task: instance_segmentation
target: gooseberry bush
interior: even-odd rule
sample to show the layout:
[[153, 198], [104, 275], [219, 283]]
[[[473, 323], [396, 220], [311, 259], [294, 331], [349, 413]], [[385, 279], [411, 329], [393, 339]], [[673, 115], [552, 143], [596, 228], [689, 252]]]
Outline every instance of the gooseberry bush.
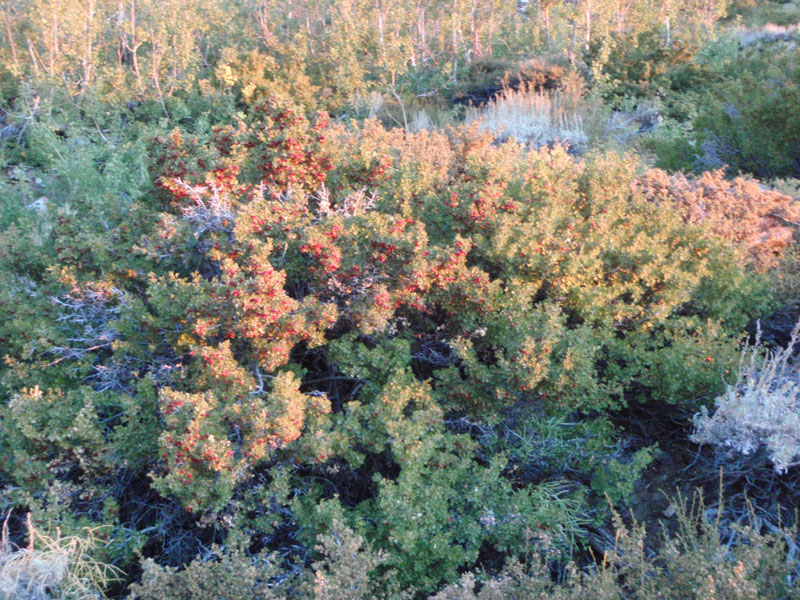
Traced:
[[[773, 307], [764, 279], [750, 272], [746, 248], [685, 215], [684, 198], [668, 185], [654, 198], [652, 175], [631, 156], [606, 153], [578, 159], [559, 147], [531, 151], [512, 141], [500, 145], [473, 127], [442, 132], [386, 130], [374, 121], [346, 126], [269, 97], [248, 113], [195, 134], [179, 129], [149, 140], [147, 184], [122, 214], [89, 202], [55, 216], [47, 228], [9, 228], [0, 234], [3, 363], [0, 388], [9, 399], [0, 406], [0, 482], [13, 504], [76, 529], [103, 519], [124, 548], [110, 558], [122, 564], [136, 551], [169, 566], [188, 564], [200, 547], [217, 542], [309, 561], [316, 539], [345, 527], [379, 555], [382, 572], [417, 594], [433, 592], [474, 566], [521, 552], [534, 529], [561, 558], [580, 545], [607, 489], [621, 482], [630, 490], [650, 451], [618, 455], [609, 414], [640, 400], [697, 407], [732, 383], [744, 324]], [[586, 440], [577, 456], [554, 459], [540, 439], [546, 423], [570, 421], [557, 448], [571, 448], [570, 434]], [[531, 450], [522, 453], [510, 434], [501, 440], [491, 432], [524, 428]], [[568, 471], [528, 465], [572, 464]], [[613, 463], [600, 484], [594, 471]]]

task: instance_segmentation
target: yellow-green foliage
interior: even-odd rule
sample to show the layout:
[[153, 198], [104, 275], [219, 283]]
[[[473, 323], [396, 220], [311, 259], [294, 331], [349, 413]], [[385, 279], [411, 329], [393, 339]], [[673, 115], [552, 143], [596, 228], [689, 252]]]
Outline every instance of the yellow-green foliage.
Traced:
[[74, 468], [79, 468], [88, 479], [98, 476], [109, 467], [107, 451], [99, 424], [98, 410], [102, 408], [102, 396], [90, 389], [78, 389], [65, 392], [57, 388], [44, 390], [36, 386], [16, 393], [5, 406], [0, 407], [4, 428], [5, 445], [8, 450], [4, 457], [4, 470], [13, 474], [14, 479], [32, 489], [38, 489], [43, 481], [54, 477], [63, 478]]

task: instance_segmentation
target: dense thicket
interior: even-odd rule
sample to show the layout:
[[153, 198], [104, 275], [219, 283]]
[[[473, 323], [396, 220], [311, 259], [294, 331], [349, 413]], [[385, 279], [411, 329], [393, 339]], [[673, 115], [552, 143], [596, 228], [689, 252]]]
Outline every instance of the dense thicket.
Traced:
[[350, 100], [354, 93], [390, 89], [403, 92], [425, 80], [429, 90], [435, 90], [451, 78], [456, 81], [470, 63], [485, 56], [518, 57], [525, 51], [568, 48], [573, 57], [585, 46], [612, 33], [630, 35], [666, 24], [675, 36], [695, 38], [709, 32], [725, 11], [728, 1], [682, 0], [655, 3], [650, 0], [582, 0], [578, 2], [537, 1], [520, 4], [506, 0], [435, 0], [401, 3], [350, 0], [339, 2], [250, 0], [243, 2], [228, 0], [93, 0], [89, 2], [56, 0], [32, 0], [5, 5], [2, 12], [3, 32], [2, 60], [5, 77], [11, 83], [20, 76], [45, 77], [74, 95], [91, 91], [127, 102], [125, 95], [147, 93], [163, 100], [193, 80], [214, 73], [214, 82], [223, 88], [236, 87], [246, 100], [276, 85], [310, 103], [335, 104]]
[[[81, 597], [99, 590], [130, 598], [526, 598], [795, 597], [797, 540], [780, 509], [796, 502], [800, 431], [789, 408], [780, 431], [757, 431], [745, 458], [690, 446], [691, 415], [739, 393], [741, 344], [756, 322], [798, 301], [794, 232], [800, 218], [792, 180], [763, 183], [737, 175], [796, 176], [796, 47], [782, 39], [745, 43], [744, 33], [723, 24], [725, 3], [701, 1], [462, 2], [92, 2], [34, 1], [3, 6], [0, 79], [3, 103], [0, 212], [0, 507], [7, 516], [0, 545], [0, 593]], [[663, 468], [674, 477], [657, 485], [714, 490], [720, 464], [729, 504], [708, 496], [706, 505], [646, 496]], [[672, 517], [661, 540], [616, 515], [626, 509]], [[767, 392], [793, 390], [794, 380], [782, 373]], [[46, 577], [31, 569], [35, 559], [52, 569]]]

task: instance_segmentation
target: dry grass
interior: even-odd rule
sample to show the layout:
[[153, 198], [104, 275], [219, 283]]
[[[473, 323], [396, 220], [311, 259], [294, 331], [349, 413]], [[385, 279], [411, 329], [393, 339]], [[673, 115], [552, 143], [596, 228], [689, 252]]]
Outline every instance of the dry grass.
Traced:
[[408, 129], [411, 132], [416, 132], [424, 130], [434, 130], [437, 126], [425, 110], [417, 110], [412, 114], [412, 118], [409, 120]]
[[58, 529], [54, 538], [34, 529], [29, 514], [27, 518], [28, 543], [26, 547], [19, 548], [10, 543], [8, 537], [8, 516], [3, 524], [0, 540], [0, 600], [43, 600], [48, 599], [71, 600], [84, 600], [104, 598], [102, 589], [122, 573], [113, 566], [100, 563], [89, 556], [89, 552], [96, 542], [90, 529], [85, 537], [70, 536], [62, 537]]
[[482, 129], [493, 132], [500, 142], [512, 138], [530, 147], [535, 148], [556, 144], [564, 144], [576, 151], [580, 151], [588, 145], [589, 138], [584, 126], [585, 112], [581, 102], [570, 94], [560, 91], [547, 91], [515, 90], [507, 89], [502, 92], [491, 102], [482, 107], [469, 109], [466, 116], [466, 123], [479, 122]]

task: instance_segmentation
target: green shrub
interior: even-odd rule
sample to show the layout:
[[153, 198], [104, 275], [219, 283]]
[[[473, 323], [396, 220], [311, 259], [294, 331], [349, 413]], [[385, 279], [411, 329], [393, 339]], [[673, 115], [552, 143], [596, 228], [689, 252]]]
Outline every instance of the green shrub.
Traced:
[[[412, 594], [430, 593], [490, 557], [493, 564], [522, 553], [526, 529], [544, 532], [563, 558], [582, 543], [599, 495], [614, 487], [622, 504], [646, 464], [647, 452], [622, 452], [606, 413], [639, 398], [693, 406], [720, 387], [744, 324], [771, 304], [762, 280], [749, 275], [738, 238], [727, 239], [705, 223], [687, 223], [682, 203], [695, 182], [676, 183], [656, 199], [642, 183], [645, 168], [634, 157], [603, 152], [576, 159], [560, 147], [529, 151], [514, 142], [499, 144], [473, 127], [440, 132], [387, 131], [373, 121], [347, 127], [310, 119], [283, 100], [268, 98], [230, 124], [201, 123], [193, 133], [176, 128], [144, 145], [136, 128], [128, 144], [96, 141], [68, 156], [58, 138], [48, 163], [66, 183], [51, 212], [12, 214], [3, 233], [0, 306], [11, 318], [0, 322], [5, 353], [1, 383], [9, 401], [0, 410], [1, 475], [15, 503], [72, 528], [104, 519], [118, 538], [106, 552], [127, 565], [137, 548], [172, 566], [183, 564], [202, 546], [220, 543], [299, 556], [342, 522], [382, 558], [372, 577], [385, 573]], [[560, 445], [552, 449], [529, 433], [525, 442], [481, 439], [482, 428], [509, 425], [515, 411], [531, 433], [538, 419], [574, 424], [549, 438]], [[146, 581], [180, 595], [181, 575], [153, 565]], [[150, 156], [126, 170], [112, 150], [120, 146], [124, 156], [146, 146]], [[234, 569], [224, 558], [191, 568], [199, 572]], [[35, 180], [9, 186], [22, 197], [37, 185]], [[243, 589], [252, 590], [263, 575], [257, 567]]]
[[[625, 525], [619, 516], [615, 517], [613, 541], [595, 565], [580, 571], [574, 563], [567, 567], [561, 581], [554, 581], [549, 559], [552, 555], [550, 532], [543, 530], [526, 531], [529, 552], [525, 561], [511, 560], [498, 575], [467, 573], [428, 600], [503, 600], [510, 597], [526, 600], [577, 600], [589, 597], [609, 599], [628, 598], [646, 600], [674, 598], [705, 599], [713, 596], [743, 600], [798, 598], [798, 589], [794, 577], [798, 559], [788, 552], [787, 544], [795, 532], [784, 528], [762, 534], [755, 523], [732, 526], [736, 541], [729, 544], [723, 537], [723, 524], [708, 517], [706, 507], [695, 499], [691, 506], [681, 499], [675, 501], [677, 523], [673, 534], [665, 533], [655, 553], [646, 547], [646, 530], [642, 524]], [[329, 600], [335, 598], [401, 600], [409, 598], [391, 570], [380, 572], [387, 556], [373, 552], [360, 536], [338, 522], [330, 533], [319, 537], [319, 558], [302, 574], [281, 572], [273, 558], [251, 557], [239, 550], [209, 555], [205, 560], [195, 560], [183, 571], [161, 568], [148, 560], [141, 584], [133, 585], [131, 600], [206, 598], [238, 600], [249, 598]]]
[[586, 65], [595, 78], [594, 84], [601, 84], [601, 92], [612, 101], [628, 97], [640, 98], [658, 96], [690, 90], [700, 85], [707, 85], [708, 81], [714, 74], [692, 59], [699, 48], [680, 38], [665, 44], [666, 33], [659, 28], [642, 31], [634, 37], [616, 34], [608, 38], [599, 37], [592, 41], [585, 54]]
[[766, 51], [766, 56], [750, 60], [746, 70], [734, 80], [727, 81], [714, 89], [704, 110], [694, 122], [697, 148], [702, 148], [701, 163], [714, 167], [725, 163], [738, 171], [751, 173], [762, 179], [781, 177], [797, 177], [800, 173], [800, 121], [797, 117], [797, 108], [800, 104], [800, 70], [797, 66], [797, 51], [788, 51], [784, 54]]
[[699, 599], [716, 597], [743, 600], [797, 598], [799, 592], [796, 580], [797, 558], [787, 549], [796, 532], [787, 528], [763, 534], [751, 512], [749, 525], [732, 525], [734, 537], [729, 544], [724, 540], [722, 523], [709, 518], [705, 506], [695, 498], [691, 505], [680, 499], [676, 501], [677, 530], [670, 536], [665, 528], [661, 545], [652, 554], [645, 544], [645, 526], [635, 523], [627, 527], [619, 517], [615, 518], [614, 546], [604, 552], [601, 562], [590, 570], [568, 569], [563, 583], [553, 583], [548, 565], [536, 553], [526, 565], [513, 561], [498, 577], [482, 579], [478, 588], [475, 574], [464, 575], [459, 583], [446, 588], [430, 600], [498, 600], [511, 597], [527, 600], [550, 599], [576, 600], [589, 597], [608, 599], [626, 598], [646, 600], [676, 598]]
[[[712, 50], [695, 62], [715, 75], [694, 100], [698, 114], [685, 116], [691, 123], [691, 130], [670, 140], [665, 138], [655, 143], [660, 165], [672, 168], [689, 168], [697, 170], [718, 169], [728, 165], [735, 173], [750, 173], [761, 179], [781, 177], [796, 177], [799, 171], [798, 142], [800, 135], [796, 118], [800, 85], [797, 49], [780, 43], [766, 43], [762, 46], [728, 50], [719, 42], [720, 51]], [[728, 38], [728, 43], [735, 43], [734, 38]]]

